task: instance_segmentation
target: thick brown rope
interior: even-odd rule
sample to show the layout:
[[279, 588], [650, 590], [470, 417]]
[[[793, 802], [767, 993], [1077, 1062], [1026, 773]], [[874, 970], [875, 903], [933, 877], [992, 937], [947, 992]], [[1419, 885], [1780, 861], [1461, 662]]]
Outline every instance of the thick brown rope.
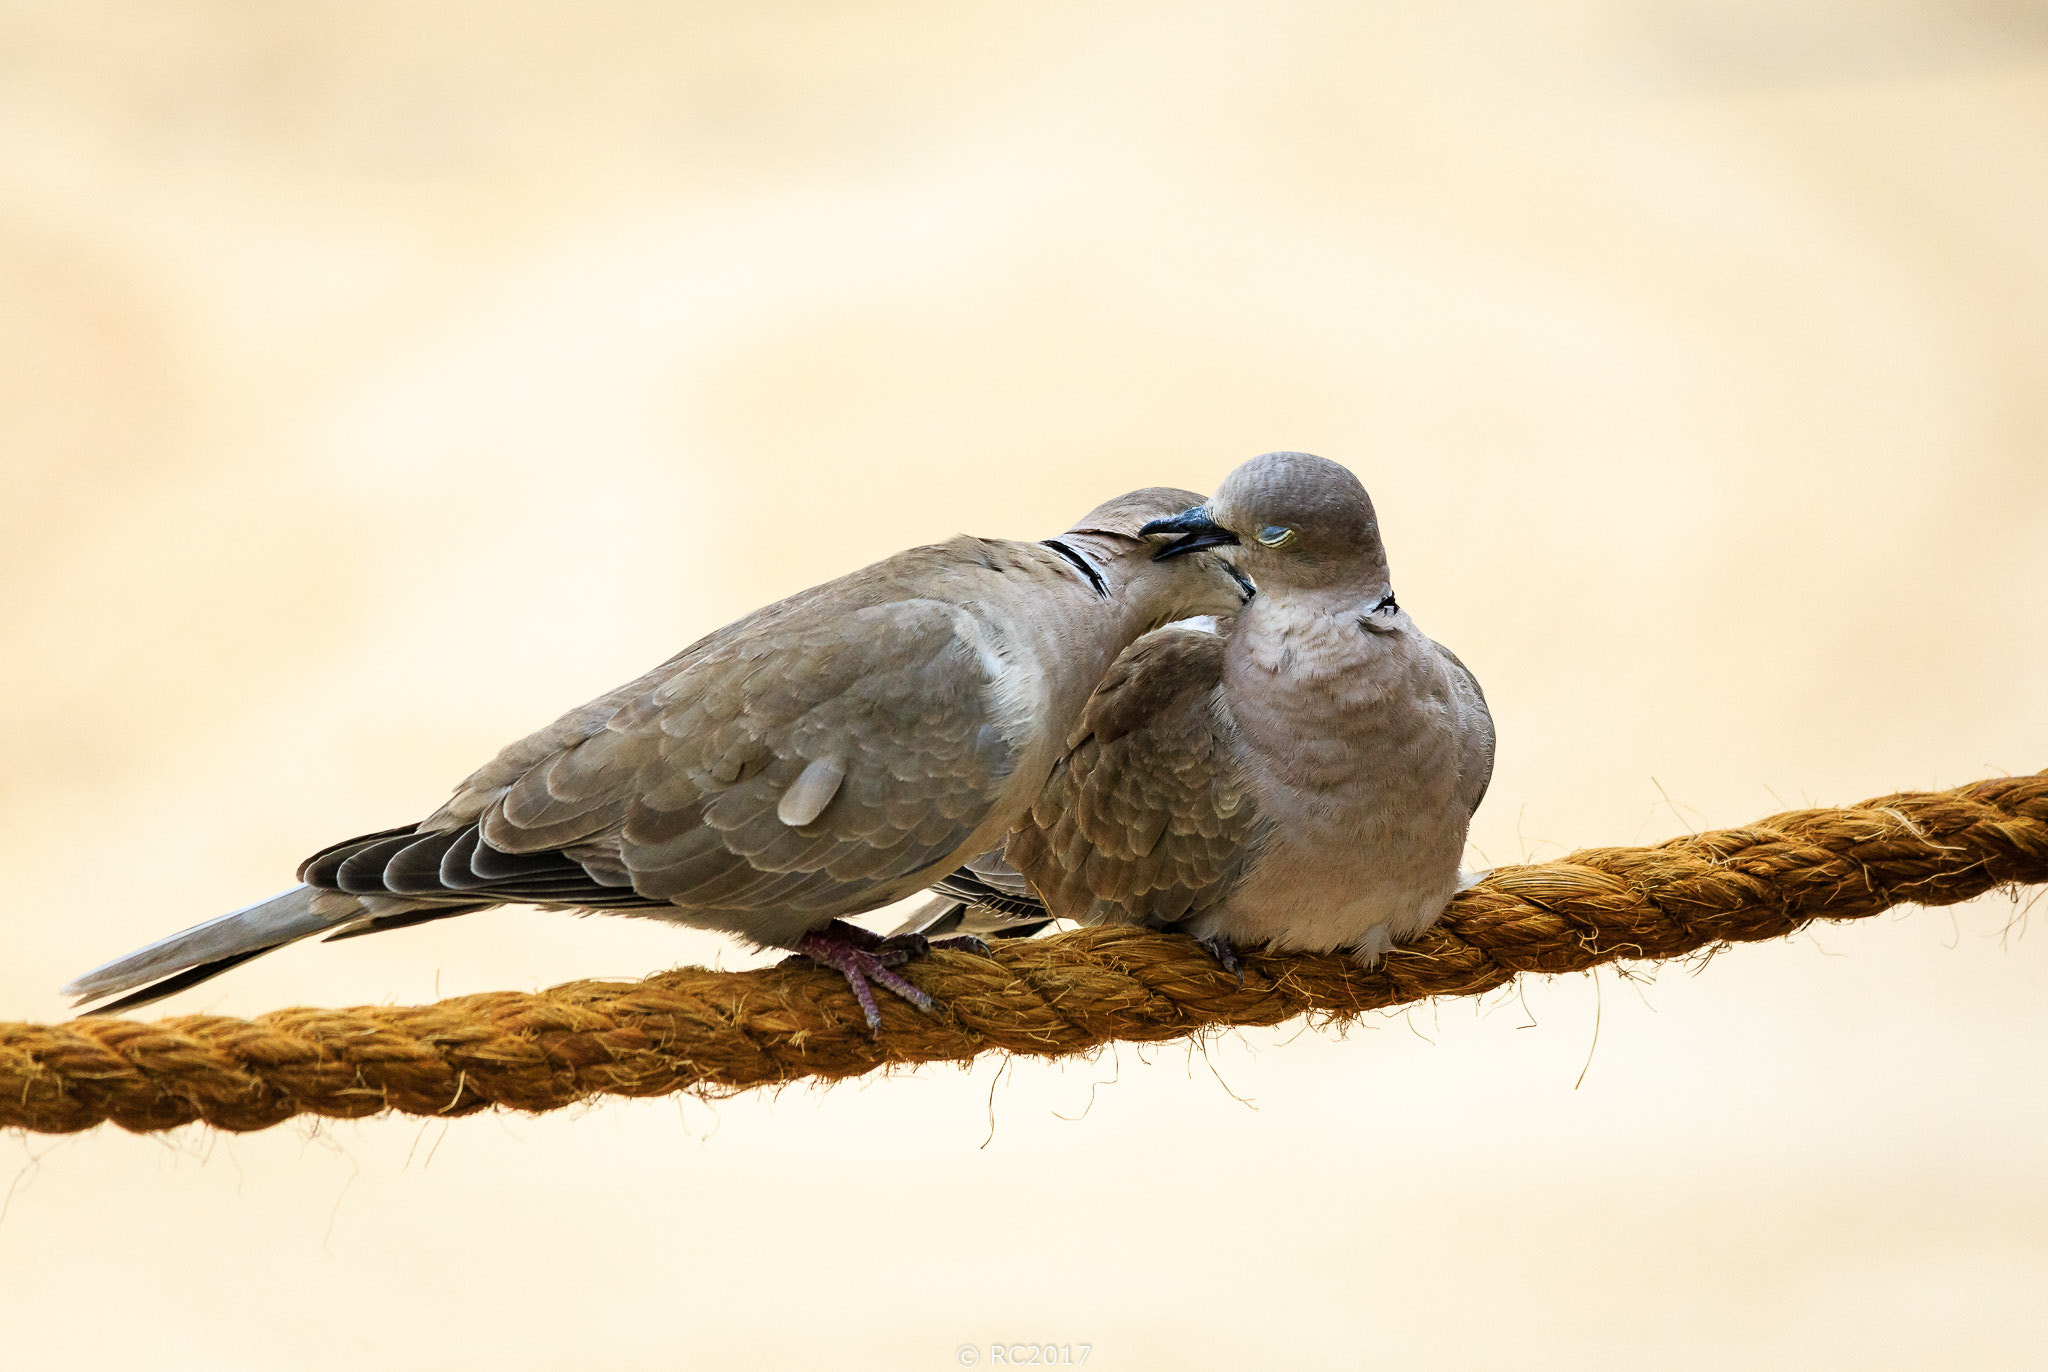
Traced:
[[1846, 809], [1804, 810], [1644, 848], [1590, 849], [1550, 863], [1501, 869], [1459, 897], [1436, 927], [1368, 971], [1346, 956], [1248, 954], [1241, 985], [1185, 936], [1098, 928], [1002, 945], [993, 959], [942, 950], [906, 969], [943, 1007], [931, 1016], [883, 996], [884, 1032], [872, 1038], [838, 974], [802, 965], [725, 973], [685, 967], [635, 983], [578, 981], [543, 992], [474, 994], [428, 1006], [280, 1010], [250, 1020], [195, 1015], [148, 1022], [88, 1017], [54, 1025], [0, 1024], [0, 1126], [69, 1133], [109, 1120], [135, 1132], [203, 1121], [227, 1130], [257, 1130], [301, 1114], [354, 1118], [391, 1110], [422, 1116], [465, 1114], [493, 1105], [545, 1112], [594, 1096], [727, 1091], [807, 1078], [840, 1079], [896, 1064], [967, 1060], [987, 1050], [1057, 1057], [1119, 1040], [1162, 1041], [1221, 1025], [1270, 1025], [1307, 1013], [1341, 1018], [1435, 996], [1485, 993], [1522, 972], [1579, 972], [1613, 960], [1668, 958], [1724, 944], [1781, 937], [1811, 920], [1862, 918], [1899, 903], [1952, 904], [2004, 885], [2048, 881], [2048, 774], [1991, 780], [1945, 792], [1895, 794]]

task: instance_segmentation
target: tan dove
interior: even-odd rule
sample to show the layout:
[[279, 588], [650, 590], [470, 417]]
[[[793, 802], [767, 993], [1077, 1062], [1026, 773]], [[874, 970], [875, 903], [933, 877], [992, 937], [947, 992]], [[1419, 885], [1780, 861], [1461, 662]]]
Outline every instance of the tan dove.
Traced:
[[1396, 601], [1372, 503], [1356, 478], [1341, 465], [1303, 453], [1268, 453], [1237, 468], [1208, 503], [1144, 529], [1182, 535], [1156, 555], [1163, 560], [1227, 545], [1257, 591], [1232, 624], [1177, 623], [1141, 637], [1125, 650], [1092, 695], [1063, 759], [1005, 853], [1044, 907], [1030, 905], [1003, 866], [986, 855], [939, 888], [958, 899], [931, 929], [1029, 927], [1050, 917], [1184, 930], [1203, 940], [1232, 969], [1238, 945], [1317, 951], [1351, 948], [1370, 960], [1433, 923], [1462, 882], [1459, 865], [1469, 822], [1489, 785], [1494, 749], [1493, 724], [1478, 683], [1455, 655], [1423, 635]]
[[1250, 588], [1219, 555], [1159, 563], [1142, 529], [1200, 497], [1155, 487], [1105, 502], [1062, 537], [1037, 543], [963, 537], [917, 548], [764, 608], [700, 640], [663, 664], [502, 751], [424, 821], [336, 844], [308, 859], [293, 890], [147, 946], [84, 975], [64, 989], [88, 1001], [143, 987], [105, 1010], [148, 1003], [306, 935], [355, 936], [512, 902], [602, 911], [725, 930], [761, 946], [792, 949], [844, 973], [871, 1027], [880, 1025], [870, 980], [928, 1009], [929, 999], [892, 969], [916, 951], [840, 921], [916, 893], [997, 842], [1028, 814], [1096, 682], [1125, 647], [1146, 631], [1186, 614], [1237, 608]]

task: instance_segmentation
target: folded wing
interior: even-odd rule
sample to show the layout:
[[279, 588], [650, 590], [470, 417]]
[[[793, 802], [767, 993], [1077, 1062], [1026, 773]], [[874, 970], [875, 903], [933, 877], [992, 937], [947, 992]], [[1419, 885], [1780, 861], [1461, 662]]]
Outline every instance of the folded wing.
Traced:
[[1007, 860], [1027, 877], [1054, 915], [1082, 921], [1171, 926], [1218, 899], [1247, 859], [1259, 831], [1256, 807], [1232, 758], [1233, 727], [1220, 688], [1225, 640], [1203, 628], [1173, 625], [1143, 636], [1124, 651], [1092, 695], [1070, 750], [1039, 795], [1028, 823], [1011, 834]]
[[903, 882], [956, 852], [988, 815], [1011, 772], [1033, 702], [1013, 690], [1017, 669], [998, 630], [956, 604], [913, 597], [860, 606], [817, 599], [774, 606], [706, 639], [648, 675], [514, 745], [464, 783], [447, 805], [416, 828], [353, 839], [309, 858], [300, 877], [313, 886], [423, 901], [484, 900], [699, 914], [720, 925], [762, 920], [754, 935], [770, 939], [895, 899]]

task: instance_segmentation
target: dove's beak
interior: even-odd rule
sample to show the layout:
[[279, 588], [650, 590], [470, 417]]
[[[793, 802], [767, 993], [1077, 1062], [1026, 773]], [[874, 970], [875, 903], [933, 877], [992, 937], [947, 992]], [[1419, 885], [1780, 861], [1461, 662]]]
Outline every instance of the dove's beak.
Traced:
[[1181, 535], [1154, 554], [1153, 561], [1161, 561], [1200, 549], [1239, 544], [1239, 536], [1213, 521], [1206, 506], [1197, 506], [1171, 517], [1152, 521], [1141, 528], [1140, 534], [1144, 536], [1169, 533]]

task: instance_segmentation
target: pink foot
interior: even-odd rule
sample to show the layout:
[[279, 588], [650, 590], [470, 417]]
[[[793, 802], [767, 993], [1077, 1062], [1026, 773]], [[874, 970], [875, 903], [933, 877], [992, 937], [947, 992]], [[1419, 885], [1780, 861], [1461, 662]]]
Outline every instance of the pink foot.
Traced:
[[891, 969], [909, 960], [918, 949], [890, 946], [871, 932], [838, 920], [801, 938], [793, 948], [797, 955], [842, 973], [862, 1010], [869, 1031], [879, 1033], [882, 1021], [869, 983], [878, 985], [928, 1013], [935, 1007], [931, 997]]

